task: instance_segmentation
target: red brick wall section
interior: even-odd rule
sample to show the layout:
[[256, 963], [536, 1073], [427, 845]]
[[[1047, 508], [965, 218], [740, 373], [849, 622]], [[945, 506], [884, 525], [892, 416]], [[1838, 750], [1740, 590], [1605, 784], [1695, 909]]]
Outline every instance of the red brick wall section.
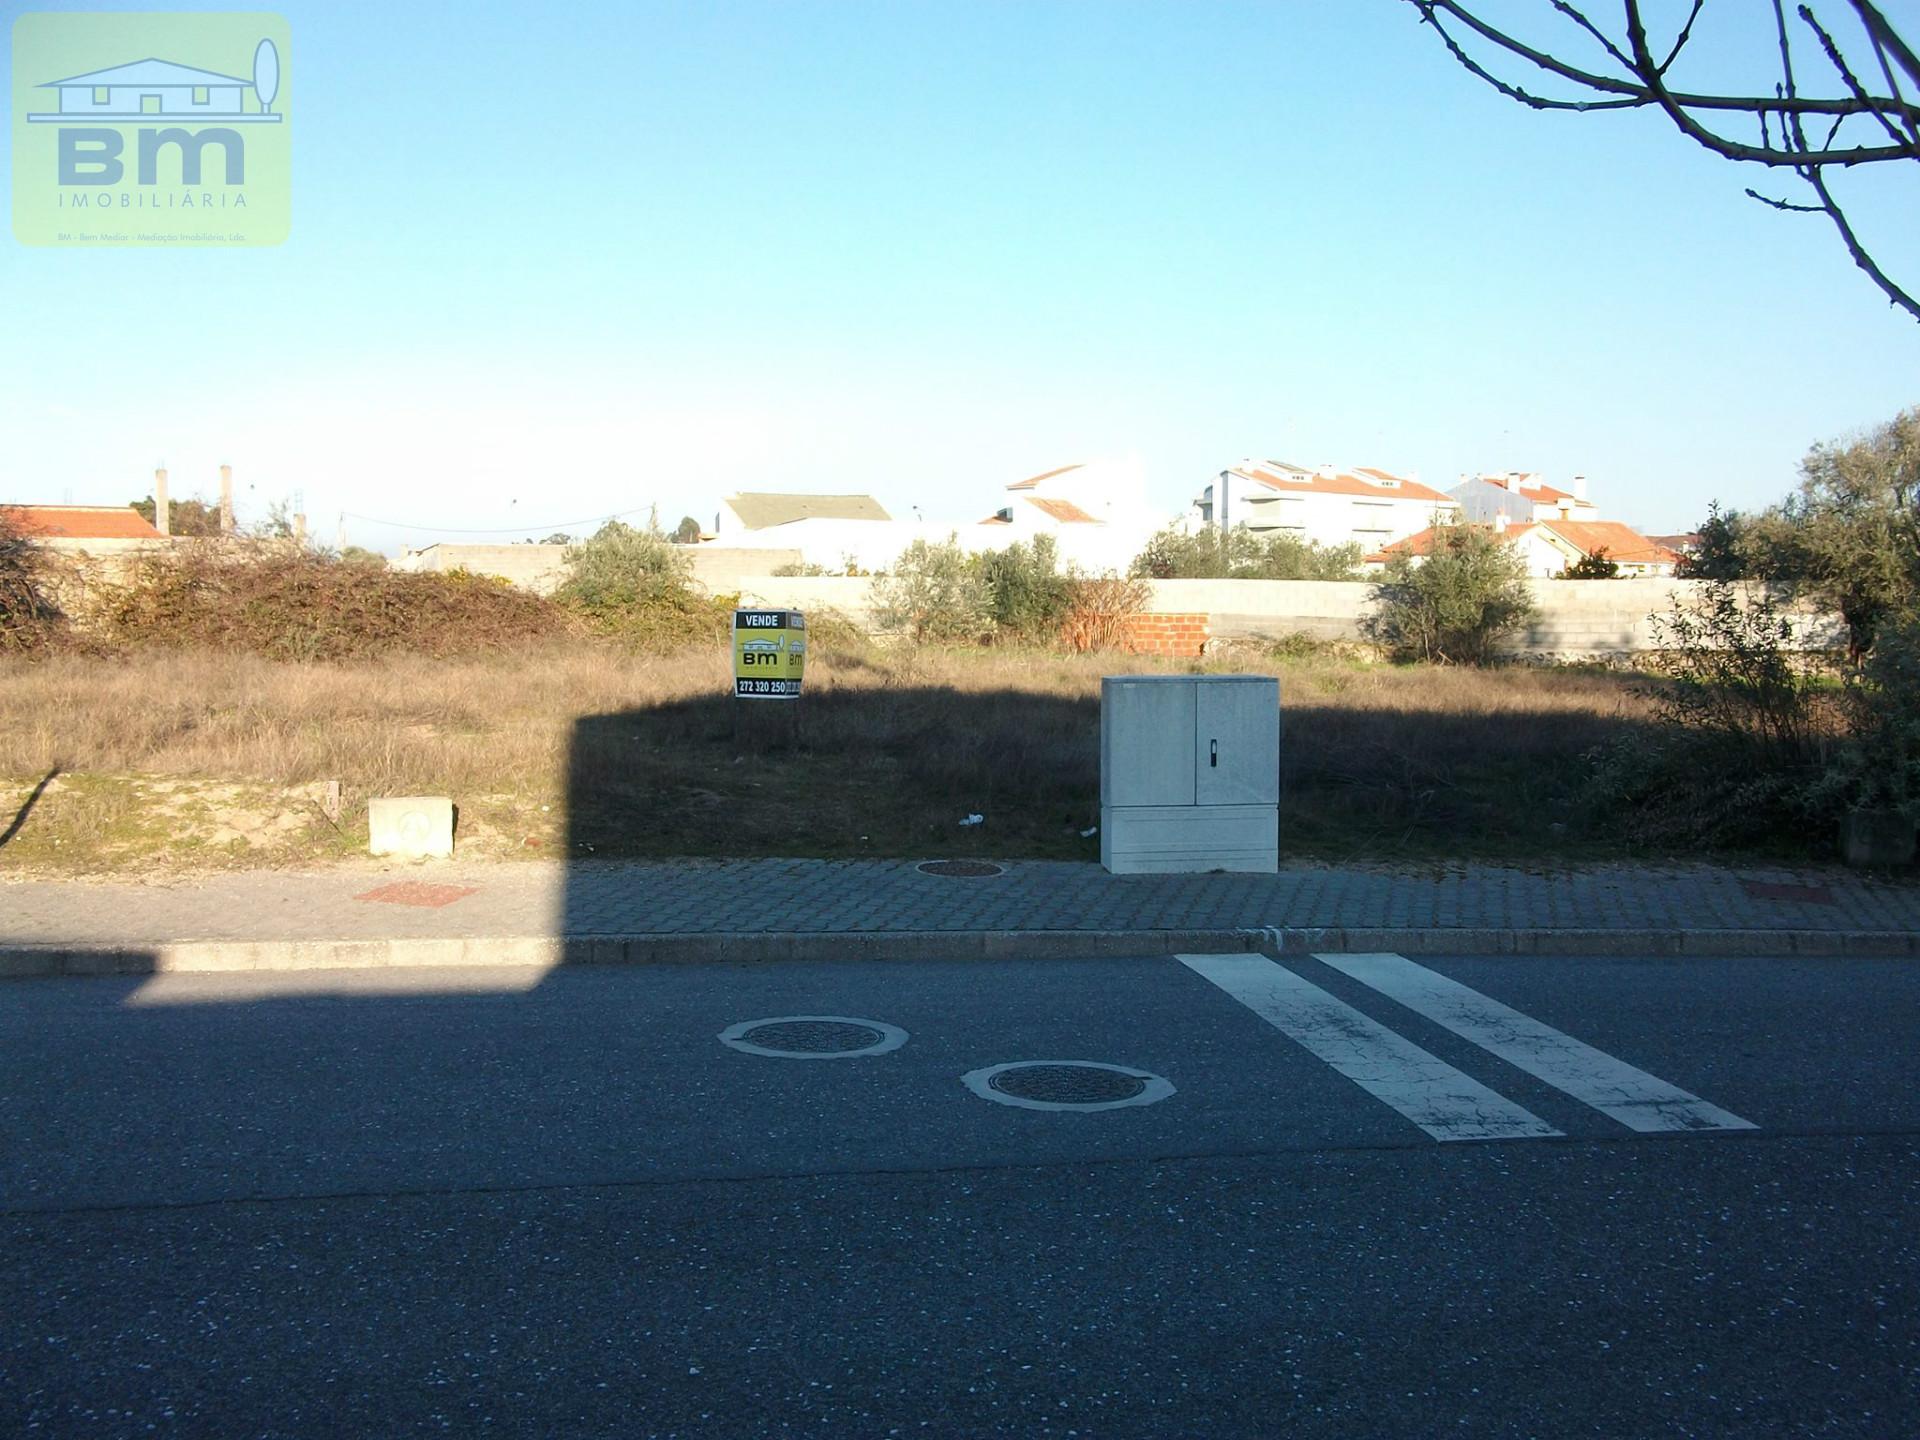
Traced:
[[1146, 614], [1130, 617], [1126, 623], [1126, 649], [1133, 653], [1190, 657], [1199, 656], [1209, 635], [1207, 613], [1178, 613], [1174, 614]]

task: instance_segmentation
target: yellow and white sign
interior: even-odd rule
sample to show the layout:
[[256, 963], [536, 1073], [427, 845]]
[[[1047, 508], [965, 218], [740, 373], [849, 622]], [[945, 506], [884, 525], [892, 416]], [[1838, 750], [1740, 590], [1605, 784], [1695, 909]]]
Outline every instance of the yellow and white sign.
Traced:
[[735, 609], [733, 622], [735, 698], [774, 699], [797, 699], [801, 691], [806, 647], [805, 621], [802, 612], [786, 610]]

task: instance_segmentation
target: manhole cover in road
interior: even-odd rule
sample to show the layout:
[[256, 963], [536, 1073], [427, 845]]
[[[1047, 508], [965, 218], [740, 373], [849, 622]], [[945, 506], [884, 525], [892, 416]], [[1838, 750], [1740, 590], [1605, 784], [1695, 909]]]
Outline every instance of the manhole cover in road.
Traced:
[[1128, 1067], [1085, 1061], [1012, 1062], [970, 1072], [962, 1080], [976, 1095], [1004, 1104], [1033, 1109], [1093, 1111], [1154, 1103], [1174, 1093], [1174, 1086], [1162, 1077]]
[[723, 1044], [746, 1053], [779, 1058], [815, 1059], [842, 1058], [885, 1053], [903, 1046], [908, 1037], [904, 1030], [881, 1022], [837, 1016], [786, 1016], [743, 1022], [729, 1027], [718, 1036]]
[[962, 878], [983, 878], [1003, 874], [1003, 866], [988, 862], [972, 860], [943, 860], [924, 862], [916, 867], [924, 874]]

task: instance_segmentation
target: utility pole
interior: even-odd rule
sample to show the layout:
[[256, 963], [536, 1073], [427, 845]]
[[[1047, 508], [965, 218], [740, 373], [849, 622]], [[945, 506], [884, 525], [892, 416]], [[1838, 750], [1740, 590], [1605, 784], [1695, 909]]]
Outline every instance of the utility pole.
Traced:
[[170, 501], [168, 487], [168, 471], [163, 466], [155, 469], [154, 494], [155, 517], [154, 522], [155, 527], [162, 537], [170, 536]]

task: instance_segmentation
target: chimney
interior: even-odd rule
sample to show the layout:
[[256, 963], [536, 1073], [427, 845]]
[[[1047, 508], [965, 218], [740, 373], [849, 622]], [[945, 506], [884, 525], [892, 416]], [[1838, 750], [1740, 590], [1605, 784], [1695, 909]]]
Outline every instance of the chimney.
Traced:
[[1494, 519], [1494, 529], [1497, 534], [1503, 534], [1508, 530], [1509, 520], [1505, 512], [1501, 511], [1497, 513]]
[[232, 476], [231, 466], [222, 464], [219, 468], [220, 478], [220, 531], [222, 535], [230, 535], [234, 529], [234, 518]]
[[1575, 474], [1571, 482], [1573, 496], [1582, 501], [1586, 501], [1588, 497], [1587, 478], [1581, 474]]
[[301, 549], [305, 549], [307, 536], [307, 518], [304, 512], [294, 515], [294, 538], [296, 546]]
[[165, 467], [156, 468], [153, 495], [155, 510], [154, 526], [162, 536], [170, 536], [170, 501], [168, 489], [168, 473]]

